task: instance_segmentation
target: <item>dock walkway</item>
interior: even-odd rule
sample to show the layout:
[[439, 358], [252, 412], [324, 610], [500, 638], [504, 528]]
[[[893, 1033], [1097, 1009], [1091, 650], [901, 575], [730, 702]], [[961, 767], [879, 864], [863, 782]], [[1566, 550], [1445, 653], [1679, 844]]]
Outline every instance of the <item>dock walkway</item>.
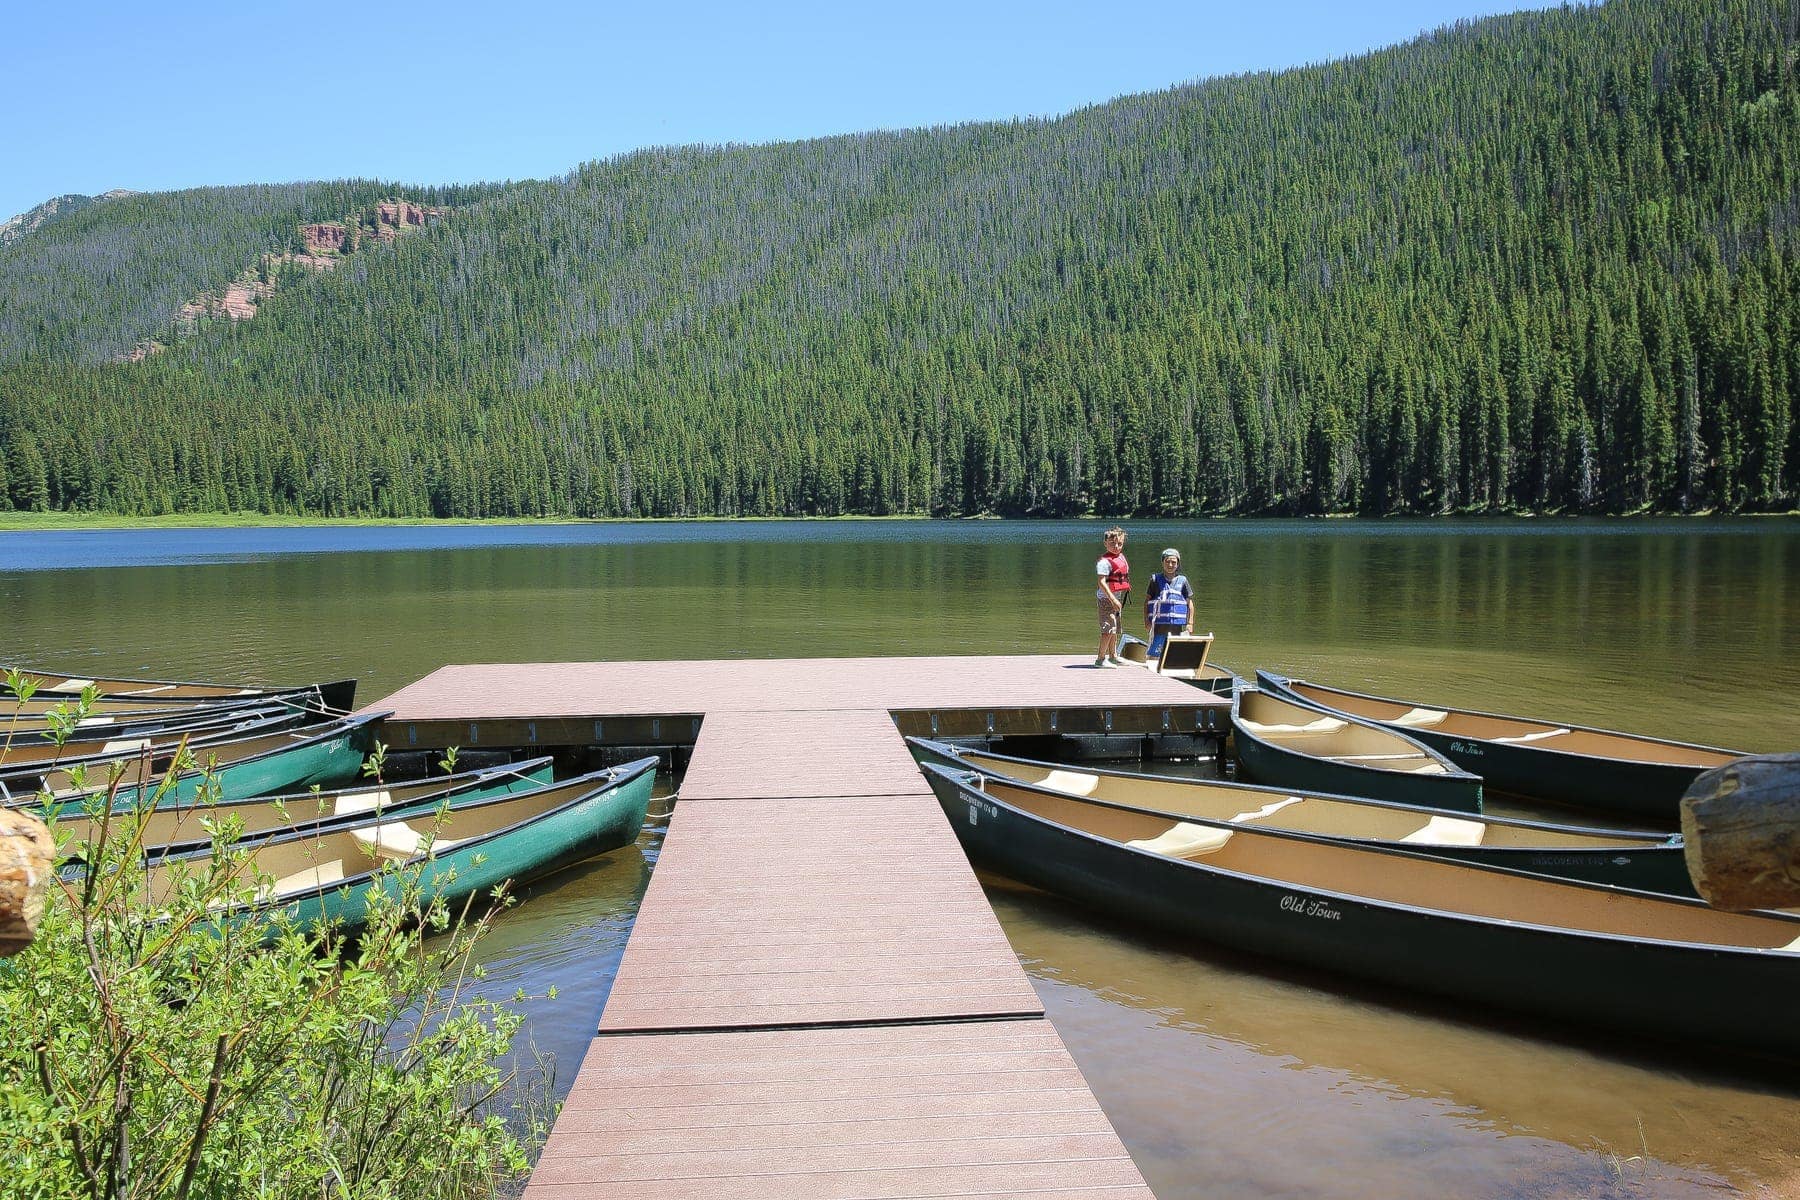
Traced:
[[403, 744], [497, 744], [508, 735], [545, 746], [576, 733], [641, 735], [647, 721], [698, 732], [679, 802], [593, 1042], [526, 1193], [527, 1200], [843, 1200], [906, 1196], [1147, 1198], [1151, 1195], [1037, 1000], [946, 820], [907, 752], [895, 723], [944, 732], [1019, 731], [1189, 732], [1220, 727], [1219, 700], [1141, 669], [1095, 670], [1064, 656], [449, 666], [381, 702]]

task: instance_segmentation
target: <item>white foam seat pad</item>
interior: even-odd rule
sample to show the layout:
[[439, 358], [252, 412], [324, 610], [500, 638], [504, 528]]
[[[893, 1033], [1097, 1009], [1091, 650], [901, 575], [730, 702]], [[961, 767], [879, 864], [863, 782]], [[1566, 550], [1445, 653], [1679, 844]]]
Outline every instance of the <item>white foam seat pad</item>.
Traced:
[[1100, 776], [1091, 773], [1056, 770], [1047, 775], [1041, 782], [1041, 786], [1071, 795], [1086, 796], [1092, 794], [1099, 784]]
[[1182, 822], [1176, 824], [1157, 838], [1129, 841], [1128, 846], [1175, 858], [1190, 858], [1211, 853], [1223, 847], [1232, 836], [1232, 831]]
[[1433, 816], [1424, 826], [1400, 839], [1404, 843], [1435, 845], [1481, 845], [1487, 826], [1482, 822], [1446, 816]]
[[[402, 820], [358, 828], [352, 834], [368, 853], [399, 862], [409, 861], [426, 852], [427, 838]], [[438, 838], [430, 843], [430, 853], [434, 856], [459, 844], [459, 840]]]
[[1291, 796], [1280, 800], [1272, 802], [1258, 809], [1239, 813], [1228, 819], [1234, 823], [1257, 821], [1274, 814], [1294, 804], [1300, 803], [1303, 797]]
[[1494, 742], [1517, 744], [1534, 742], [1569, 734], [1570, 730], [1566, 728], [1540, 731], [1528, 734], [1494, 738]]
[[1237, 722], [1247, 730], [1255, 734], [1320, 733], [1335, 732], [1344, 728], [1346, 723], [1338, 718], [1322, 717], [1303, 725], [1295, 724], [1264, 724], [1240, 717]]
[[336, 859], [319, 863], [280, 879], [258, 891], [258, 899], [278, 898], [302, 891], [325, 887], [341, 882], [345, 878], [342, 859]]
[[151, 745], [151, 738], [134, 738], [109, 741], [102, 744], [101, 753], [109, 755], [140, 751]]
[[338, 797], [334, 802], [333, 811], [335, 815], [358, 813], [378, 810], [390, 807], [393, 803], [390, 789], [381, 788], [362, 792], [348, 794]]
[[1447, 717], [1447, 711], [1419, 707], [1415, 707], [1393, 719], [1390, 723], [1408, 726], [1433, 726]]

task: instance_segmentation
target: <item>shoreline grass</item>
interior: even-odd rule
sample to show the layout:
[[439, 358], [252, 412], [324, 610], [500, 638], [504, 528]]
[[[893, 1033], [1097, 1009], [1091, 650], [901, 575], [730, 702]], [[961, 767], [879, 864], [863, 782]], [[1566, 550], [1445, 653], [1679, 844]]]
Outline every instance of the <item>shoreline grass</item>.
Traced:
[[1707, 510], [1684, 513], [1580, 514], [1531, 512], [1364, 515], [1355, 514], [1269, 515], [1202, 514], [1129, 517], [1090, 515], [1053, 518], [1015, 518], [986, 513], [967, 517], [935, 518], [918, 514], [811, 516], [720, 516], [579, 518], [575, 517], [438, 518], [335, 517], [247, 512], [217, 513], [181, 513], [151, 516], [81, 511], [29, 512], [0, 510], [0, 533], [23, 532], [289, 527], [544, 526], [694, 523], [764, 523], [782, 521], [831, 522], [887, 522], [1048, 520], [1071, 523], [1129, 521], [1136, 522], [1262, 520], [1303, 522], [1431, 523], [1435, 522], [1560, 520], [1577, 519], [1623, 523], [1660, 520], [1703, 519], [1789, 519], [1800, 517], [1800, 509], [1781, 513], [1723, 513]]

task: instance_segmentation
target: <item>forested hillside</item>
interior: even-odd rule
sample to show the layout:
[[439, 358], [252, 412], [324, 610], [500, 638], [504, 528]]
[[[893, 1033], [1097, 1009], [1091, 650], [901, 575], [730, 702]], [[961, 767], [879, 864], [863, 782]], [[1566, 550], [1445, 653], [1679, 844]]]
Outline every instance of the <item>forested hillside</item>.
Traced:
[[1794, 507], [1800, 458], [1800, 7], [1791, 0], [1616, 0], [1606, 5], [1484, 20], [1341, 64], [1205, 82], [1104, 104], [1060, 119], [845, 137], [774, 146], [649, 151], [586, 166], [561, 181], [406, 194], [454, 211], [411, 239], [359, 253], [328, 274], [290, 273], [253, 321], [211, 322], [143, 364], [107, 363], [140, 339], [163, 336], [178, 304], [284, 245], [297, 221], [329, 220], [396, 190], [364, 183], [214, 190], [99, 202], [0, 249], [0, 504], [139, 512], [236, 509], [343, 514], [482, 516], [908, 512], [1100, 513], [1762, 510]]

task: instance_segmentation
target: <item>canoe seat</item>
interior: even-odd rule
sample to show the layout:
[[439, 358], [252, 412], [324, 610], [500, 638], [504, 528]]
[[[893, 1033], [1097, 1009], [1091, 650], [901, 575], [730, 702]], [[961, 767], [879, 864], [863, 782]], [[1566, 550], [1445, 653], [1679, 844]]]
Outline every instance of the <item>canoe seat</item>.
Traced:
[[1391, 720], [1391, 724], [1417, 727], [1435, 725], [1447, 717], [1447, 711], [1416, 707]]
[[1404, 843], [1435, 845], [1456, 845], [1473, 846], [1482, 844], [1486, 826], [1483, 822], [1444, 816], [1433, 816], [1424, 826], [1400, 839]]
[[1080, 796], [1090, 796], [1100, 783], [1100, 776], [1090, 773], [1055, 770], [1046, 775], [1041, 782], [1041, 786], [1068, 794]]
[[110, 741], [103, 743], [100, 752], [109, 755], [120, 754], [139, 751], [151, 745], [151, 738], [135, 738]]
[[1290, 724], [1266, 724], [1253, 721], [1240, 716], [1237, 720], [1240, 725], [1252, 734], [1261, 735], [1274, 735], [1296, 733], [1331, 733], [1343, 729], [1346, 724], [1343, 720], [1329, 717], [1321, 717], [1304, 725]]
[[1504, 737], [1490, 739], [1496, 742], [1515, 744], [1534, 742], [1569, 734], [1570, 730], [1565, 727], [1551, 730], [1540, 731], [1528, 734]]
[[337, 797], [333, 806], [333, 815], [338, 815], [368, 812], [392, 807], [393, 799], [390, 790], [384, 788], [367, 791], [347, 794]]
[[[392, 821], [356, 829], [351, 832], [365, 853], [397, 862], [408, 862], [426, 852], [426, 838], [403, 821]], [[459, 840], [438, 838], [431, 843], [430, 852], [432, 857], [459, 844]]]
[[1259, 809], [1241, 812], [1229, 818], [1231, 822], [1235, 823], [1256, 821], [1272, 815], [1289, 806], [1300, 803], [1303, 797], [1291, 796], [1266, 805]]
[[1175, 858], [1188, 859], [1212, 853], [1223, 847], [1232, 836], [1231, 831], [1183, 822], [1174, 825], [1166, 832], [1154, 839], [1133, 840], [1126, 844], [1131, 847]]
[[326, 887], [343, 881], [345, 877], [342, 859], [336, 859], [318, 863], [275, 881], [258, 889], [257, 900], [277, 899], [298, 892]]
[[1445, 766], [1425, 754], [1362, 754], [1356, 755], [1322, 756], [1323, 761], [1341, 763], [1351, 765], [1366, 764], [1375, 769], [1410, 773], [1441, 774], [1445, 772]]

